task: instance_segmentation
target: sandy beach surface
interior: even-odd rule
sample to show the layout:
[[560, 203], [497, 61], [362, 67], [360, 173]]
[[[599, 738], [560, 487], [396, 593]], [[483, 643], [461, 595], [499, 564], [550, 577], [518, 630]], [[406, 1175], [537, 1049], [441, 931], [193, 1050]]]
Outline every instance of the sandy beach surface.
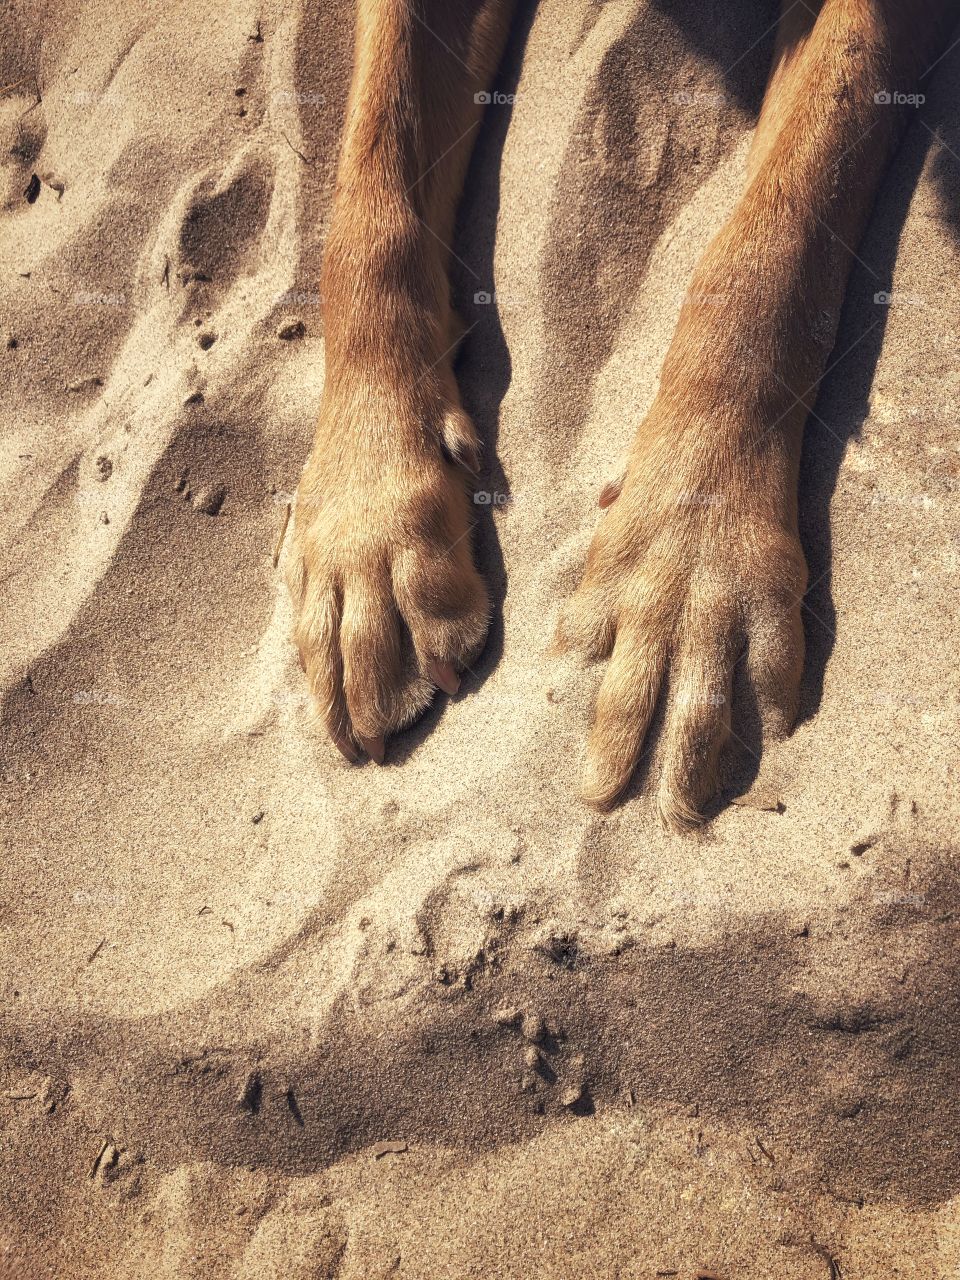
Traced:
[[957, 858], [960, 233], [960, 47], [936, 67], [861, 246], [835, 352], [804, 441], [802, 531], [811, 571], [803, 718], [790, 742], [759, 755], [754, 726], [735, 719], [724, 806], [702, 835], [679, 839], [660, 830], [650, 792], [657, 742], [620, 808], [601, 818], [575, 798], [598, 673], [549, 653], [559, 601], [575, 586], [596, 518], [596, 498], [644, 416], [694, 262], [735, 202], [771, 52], [775, 5], [737, 0], [544, 0], [523, 4], [475, 154], [455, 245], [454, 292], [469, 325], [459, 379], [486, 446], [476, 545], [499, 611], [488, 648], [460, 692], [391, 744], [385, 768], [347, 766], [315, 727], [292, 645], [279, 532], [309, 446], [325, 377], [319, 266], [350, 64], [350, 1], [16, 0], [0, 10], [0, 378], [0, 825], [0, 1276], [240, 1278], [511, 1277], [829, 1280], [947, 1280], [960, 1274], [960, 865]]

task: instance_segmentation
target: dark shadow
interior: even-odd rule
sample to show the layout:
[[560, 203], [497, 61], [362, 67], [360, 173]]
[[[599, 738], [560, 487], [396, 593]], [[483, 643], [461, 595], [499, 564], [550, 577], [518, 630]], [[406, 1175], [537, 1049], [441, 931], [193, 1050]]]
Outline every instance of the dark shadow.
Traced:
[[[595, 384], [646, 277], [648, 261], [663, 232], [742, 138], [743, 128], [757, 117], [772, 56], [777, 2], [731, 4], [720, 0], [664, 0], [641, 6], [605, 52], [579, 110], [555, 188], [549, 228], [538, 272], [545, 316], [546, 350], [536, 401], [548, 459], [557, 463], [584, 426]], [[568, 263], [577, 261], [576, 294], [571, 294]]]
[[942, 223], [950, 232], [955, 242], [960, 242], [960, 123], [954, 110], [960, 91], [960, 56], [953, 46], [960, 37], [960, 27], [952, 32], [946, 46], [950, 51], [941, 62], [934, 64], [933, 72], [920, 87], [928, 99], [922, 109], [921, 117], [932, 132], [930, 139], [932, 154], [930, 173], [936, 184]]
[[[901, 147], [883, 180], [875, 211], [860, 247], [847, 292], [836, 343], [827, 364], [828, 371], [805, 429], [799, 495], [801, 537], [808, 562], [811, 583], [803, 605], [807, 652], [799, 721], [814, 717], [821, 703], [826, 668], [835, 643], [837, 618], [832, 591], [832, 544], [830, 508], [844, 454], [850, 441], [858, 437], [869, 410], [870, 393], [890, 310], [889, 306], [876, 300], [878, 294], [891, 294], [893, 273], [904, 222], [935, 133], [951, 126], [949, 107], [960, 92], [960, 59], [953, 53], [935, 71], [936, 95], [910, 124]], [[957, 181], [960, 163], [941, 148], [932, 168], [945, 194]], [[956, 206], [950, 211], [954, 227], [958, 226]]]
[[[859, 247], [844, 301], [836, 341], [805, 427], [799, 484], [799, 520], [801, 540], [808, 563], [810, 585], [803, 604], [806, 653], [798, 725], [814, 718], [821, 705], [826, 670], [836, 639], [837, 618], [832, 589], [832, 540], [830, 508], [848, 443], [857, 438], [869, 413], [870, 393], [885, 333], [890, 306], [876, 300], [878, 295], [890, 295], [899, 244], [907, 213], [928, 153], [932, 135], [915, 121], [882, 182], [874, 213]], [[759, 710], [742, 662], [735, 675], [731, 743], [724, 769], [725, 792], [732, 797], [749, 792], [759, 774], [763, 746]]]
[[[501, 405], [511, 382], [512, 368], [494, 285], [495, 238], [500, 207], [501, 163], [526, 45], [538, 0], [520, 0], [504, 54], [470, 164], [459, 209], [450, 270], [452, 298], [467, 330], [455, 367], [463, 405], [475, 423], [482, 445], [481, 473], [471, 484], [476, 520], [474, 543], [477, 565], [489, 588], [492, 609], [491, 626], [483, 652], [463, 677], [460, 696], [469, 696], [497, 666], [503, 653], [502, 609], [507, 587], [505, 566], [492, 508], [504, 513], [497, 518], [510, 518], [511, 486], [497, 451]], [[391, 739], [388, 761], [402, 764], [433, 731], [443, 714], [447, 699], [439, 694], [423, 717], [409, 729]]]
[[[326, 1015], [338, 1034], [252, 1043], [242, 1012], [264, 996], [264, 983], [284, 1001], [302, 989], [302, 951], [277, 967], [254, 963], [188, 1011], [131, 1021], [97, 1016], [92, 1024], [34, 1026], [27, 1040], [9, 1022], [4, 1038], [9, 1061], [33, 1070], [40, 1061], [58, 1089], [73, 1080], [82, 1117], [88, 1082], [95, 1080], [98, 1112], [115, 1118], [114, 1139], [162, 1171], [196, 1160], [303, 1176], [386, 1138], [483, 1152], [528, 1139], [552, 1125], [572, 1123], [570, 1083], [581, 1084], [580, 1115], [616, 1113], [627, 1091], [650, 1116], [695, 1104], [698, 1116], [745, 1135], [761, 1134], [793, 1195], [931, 1207], [960, 1190], [960, 1092], [956, 1089], [960, 1031], [958, 881], [952, 855], [915, 829], [888, 836], [862, 891], [829, 916], [799, 925], [796, 917], [778, 911], [747, 920], [732, 917], [728, 933], [700, 946], [648, 945], [633, 937], [614, 955], [590, 951], [574, 934], [555, 950], [516, 936], [525, 960], [518, 965], [492, 944], [468, 984], [445, 967], [443, 982], [431, 976], [437, 959], [421, 958], [416, 1002], [400, 1001], [389, 1018], [382, 1001], [367, 1004], [349, 989]], [[521, 1079], [535, 1057], [516, 1020], [495, 1017], [502, 1008], [537, 1008], [550, 1031], [538, 1041], [535, 1081]], [[254, 1074], [261, 1094], [256, 1112], [249, 1107], [249, 1082]]]
[[[500, 209], [501, 163], [526, 47], [538, 0], [520, 0], [507, 49], [494, 89], [495, 102], [487, 108], [484, 128], [474, 154], [459, 215], [455, 247], [459, 260], [452, 263], [452, 294], [469, 330], [458, 359], [457, 372], [465, 407], [477, 425], [484, 452], [474, 497], [491, 499], [476, 502], [478, 562], [490, 588], [496, 613], [489, 642], [475, 673], [481, 680], [495, 667], [501, 655], [503, 638], [501, 608], [508, 584], [492, 511], [496, 508], [499, 519], [511, 519], [512, 489], [498, 452], [501, 405], [511, 383], [512, 365], [501, 322], [502, 299], [497, 297], [494, 276], [496, 230]], [[507, 101], [496, 102], [497, 94]]]
[[[664, 228], [707, 177], [760, 107], [772, 52], [777, 4], [658, 2], [641, 10], [607, 51], [564, 158], [544, 253], [536, 269], [549, 338], [536, 399], [539, 417], [530, 427], [545, 437], [548, 461], [553, 440], [567, 444], [583, 424], [596, 376], [609, 356], [621, 321], [644, 281], [649, 255]], [[890, 309], [874, 299], [889, 292], [905, 217], [935, 132], [942, 141], [933, 169], [954, 234], [960, 234], [955, 193], [960, 185], [960, 138], [946, 108], [960, 75], [959, 57], [951, 55], [935, 71], [936, 94], [910, 128], [886, 178], [852, 273], [835, 346], [806, 429], [800, 477], [800, 528], [812, 584], [803, 605], [807, 652], [799, 721], [807, 721], [820, 709], [826, 667], [835, 642], [836, 614], [831, 587], [830, 508], [847, 443], [860, 433]], [[494, 284], [494, 248], [500, 201], [500, 163], [513, 109], [508, 100], [488, 107], [462, 200], [451, 275], [454, 295], [470, 329], [457, 369], [465, 406], [475, 419], [486, 455], [476, 490], [492, 499], [477, 504], [477, 559], [489, 585], [494, 610], [488, 646], [463, 683], [467, 694], [495, 668], [503, 651], [502, 607], [508, 584], [496, 524], [512, 517], [510, 480], [497, 453], [500, 408], [512, 375]], [[722, 774], [727, 795], [749, 791], [759, 772], [762, 744], [758, 709], [741, 663], [735, 675], [731, 743]], [[537, 0], [523, 0], [495, 88], [507, 98], [515, 93]], [[664, 95], [670, 97], [675, 126], [668, 131], [653, 182], [641, 148]], [[436, 725], [446, 702], [440, 697], [424, 718], [392, 744], [391, 758], [402, 763]], [[564, 286], [563, 262], [592, 251], [587, 288], [572, 300]], [[649, 746], [624, 798], [638, 795], [650, 780], [652, 758]], [[714, 67], [724, 100], [705, 91], [703, 60]], [[710, 131], [711, 119], [715, 142], [706, 156], [690, 150]], [[586, 132], [598, 140], [599, 156], [583, 143]], [[600, 11], [598, 5], [581, 34], [586, 39]], [[693, 96], [679, 111], [672, 103], [678, 94]], [[662, 699], [650, 742], [663, 719]], [[506, 508], [490, 515], [499, 498]]]
[[652, 8], [660, 12], [666, 21], [674, 26], [688, 48], [696, 52], [699, 58], [715, 63], [727, 92], [745, 112], [755, 117], [760, 111], [781, 7], [780, 0], [740, 0], [734, 3], [712, 0], [705, 4], [696, 0], [652, 0]]
[[[609, 355], [621, 316], [632, 305], [645, 273], [647, 260], [663, 229], [739, 138], [743, 123], [758, 113], [772, 50], [776, 0], [741, 5], [734, 14], [719, 0], [706, 4], [685, 0], [678, 4], [643, 7], [609, 49], [581, 112], [584, 125], [573, 132], [557, 186], [546, 252], [535, 273], [550, 333], [537, 400], [543, 414], [531, 427], [549, 439], [563, 439], [573, 418], [582, 422], [595, 376]], [[490, 590], [493, 613], [487, 647], [462, 681], [467, 696], [496, 668], [503, 650], [502, 608], [508, 585], [496, 522], [513, 518], [511, 484], [497, 450], [501, 405], [511, 382], [511, 361], [503, 331], [494, 278], [495, 237], [500, 207], [500, 167], [536, 0], [521, 0], [471, 163], [459, 212], [451, 270], [452, 294], [469, 330], [456, 367], [463, 403], [476, 424], [485, 452], [476, 488], [476, 558]], [[437, 726], [447, 701], [439, 696], [418, 723], [391, 740], [389, 761], [402, 764]], [[679, 119], [656, 163], [656, 182], [652, 182], [644, 126], [661, 116], [664, 96]], [[564, 285], [563, 262], [587, 252], [596, 255], [584, 277], [587, 288], [573, 301]], [[703, 91], [701, 67], [689, 59], [690, 45], [720, 68], [723, 94]], [[606, 166], [583, 143], [583, 132], [602, 120], [602, 148], [612, 161]], [[601, 10], [599, 4], [580, 35], [585, 39]], [[715, 141], [705, 149], [701, 139], [712, 134]]]

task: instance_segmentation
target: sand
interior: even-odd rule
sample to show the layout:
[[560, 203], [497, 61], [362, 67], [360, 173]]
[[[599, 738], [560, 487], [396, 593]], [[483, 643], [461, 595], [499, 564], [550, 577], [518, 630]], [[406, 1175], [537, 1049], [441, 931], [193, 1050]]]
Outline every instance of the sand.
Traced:
[[324, 385], [319, 264], [349, 66], [352, 8], [346, 0], [280, 5], [25, 0], [0, 14], [0, 124], [4, 140], [0, 307], [2, 398], [0, 1018], [0, 1274], [21, 1277], [626, 1277], [945, 1280], [960, 1268], [960, 1052], [957, 677], [960, 48], [940, 62], [886, 184], [856, 269], [831, 369], [805, 436], [802, 531], [811, 569], [803, 718], [791, 741], [762, 753], [748, 723], [730, 763], [727, 804], [700, 837], [674, 838], [659, 829], [650, 790], [656, 747], [620, 809], [598, 818], [575, 799], [589, 713], [599, 676], [548, 653], [558, 603], [576, 581], [596, 519], [596, 496], [644, 415], [693, 263], [736, 199], [771, 46], [771, 4], [560, 0], [522, 7], [499, 86], [517, 101], [491, 107], [475, 155], [455, 248], [454, 290], [471, 326], [458, 373], [487, 448], [477, 549], [499, 608], [489, 647], [461, 691], [391, 745], [385, 768], [347, 766], [315, 727], [290, 639], [290, 608], [274, 553]]

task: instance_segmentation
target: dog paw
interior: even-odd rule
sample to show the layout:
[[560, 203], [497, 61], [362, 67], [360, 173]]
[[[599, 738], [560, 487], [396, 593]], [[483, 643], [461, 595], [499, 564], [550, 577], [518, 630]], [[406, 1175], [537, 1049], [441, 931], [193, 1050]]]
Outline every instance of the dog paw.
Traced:
[[489, 620], [488, 596], [472, 560], [470, 505], [463, 463], [475, 456], [476, 440], [471, 422], [459, 407], [436, 397], [401, 395], [357, 382], [324, 401], [315, 445], [305, 467], [295, 502], [293, 552], [288, 578], [296, 613], [295, 638], [309, 685], [334, 743], [348, 759], [357, 760], [361, 750], [382, 763], [386, 736], [411, 723], [431, 702], [436, 686], [453, 695], [459, 687], [459, 672], [482, 648]]
[[600, 498], [604, 511], [592, 542], [583, 581], [561, 617], [559, 644], [608, 663], [595, 708], [582, 787], [583, 799], [600, 809], [612, 806], [628, 784], [641, 753], [663, 683], [670, 680], [658, 805], [663, 822], [673, 830], [688, 830], [702, 822], [703, 809], [716, 791], [718, 759], [729, 732], [733, 670], [743, 649], [766, 735], [788, 734], [796, 717], [803, 660], [801, 605], [808, 572], [796, 532], [795, 485], [791, 491], [791, 465], [772, 440], [750, 445], [672, 429], [672, 423], [647, 422], [622, 480], [606, 487]]

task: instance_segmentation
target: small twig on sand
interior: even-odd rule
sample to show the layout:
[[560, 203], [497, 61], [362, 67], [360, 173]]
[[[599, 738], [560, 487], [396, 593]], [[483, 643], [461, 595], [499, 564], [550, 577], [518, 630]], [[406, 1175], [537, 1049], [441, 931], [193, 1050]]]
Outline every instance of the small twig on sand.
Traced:
[[90, 1168], [88, 1175], [89, 1179], [95, 1178], [101, 1162], [110, 1145], [110, 1140], [105, 1138]]
[[293, 1088], [289, 1087], [286, 1091], [286, 1100], [288, 1108], [298, 1126], [304, 1128], [304, 1120], [296, 1097]]
[[829, 1280], [842, 1280], [842, 1274], [839, 1262], [825, 1245], [821, 1244], [814, 1239], [811, 1239], [811, 1247], [816, 1254], [822, 1258], [829, 1268]]
[[775, 1157], [771, 1153], [764, 1144], [759, 1137], [755, 1135], [755, 1141], [758, 1148], [764, 1157], [772, 1164], [776, 1163]]
[[278, 567], [280, 557], [292, 510], [291, 503], [287, 502], [285, 505], [285, 509], [278, 538], [273, 552], [272, 561], [274, 569]]
[[88, 957], [86, 962], [88, 966], [95, 960], [106, 943], [106, 939], [104, 936], [98, 943]]
[[281, 135], [295, 154], [307, 165], [312, 165], [312, 161], [301, 151], [294, 146], [285, 132], [281, 129], [280, 131]]
[[2, 96], [21, 86], [32, 78], [32, 74], [27, 74], [16, 81], [0, 88], [0, 96]]
[[372, 1148], [372, 1152], [376, 1160], [380, 1160], [385, 1156], [389, 1154], [402, 1154], [408, 1151], [408, 1145], [405, 1141], [388, 1140], [377, 1142]]

